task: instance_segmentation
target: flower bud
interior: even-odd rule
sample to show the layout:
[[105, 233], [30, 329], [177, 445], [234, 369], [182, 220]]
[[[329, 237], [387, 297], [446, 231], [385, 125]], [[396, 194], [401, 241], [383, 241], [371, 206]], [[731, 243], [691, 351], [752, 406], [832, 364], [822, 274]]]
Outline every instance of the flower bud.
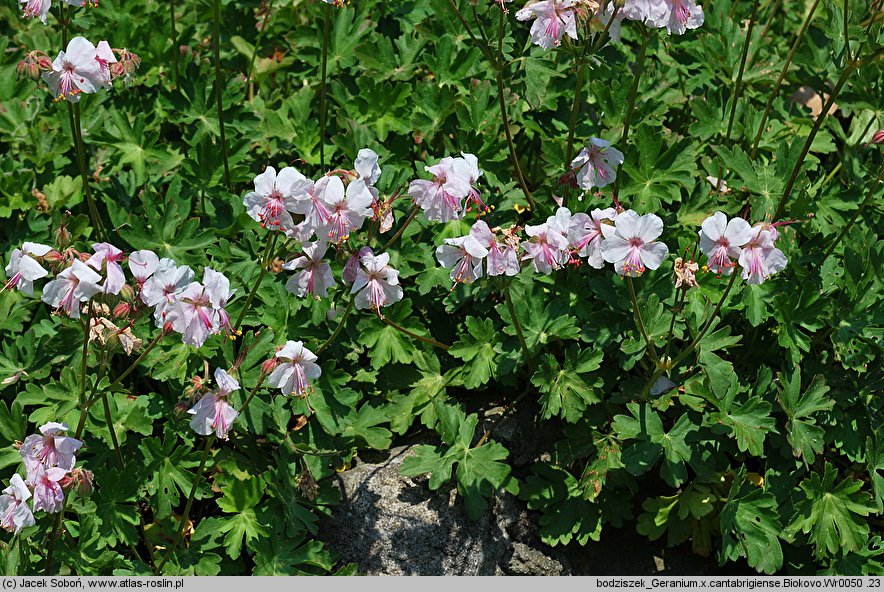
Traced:
[[127, 303], [132, 304], [135, 300], [135, 291], [133, 287], [129, 284], [125, 284], [118, 295]]
[[56, 243], [59, 247], [59, 249], [63, 250], [71, 244], [72, 238], [71, 234], [67, 228], [65, 224], [61, 224], [56, 231]]
[[66, 491], [74, 491], [79, 495], [85, 497], [90, 496], [94, 489], [94, 476], [92, 472], [81, 468], [74, 468], [59, 481], [59, 485]]
[[36, 80], [38, 80], [40, 76], [40, 70], [36, 62], [32, 60], [30, 56], [20, 61], [16, 64], [16, 73], [21, 78], [27, 77]]
[[89, 253], [81, 252], [77, 254], [80, 261], [85, 263], [87, 261], [92, 257]]
[[269, 359], [262, 363], [261, 367], [261, 371], [262, 375], [266, 376], [273, 372], [276, 367], [277, 363], [277, 359], [278, 358], [274, 357]]
[[63, 260], [64, 256], [56, 250], [52, 250], [45, 255], [44, 255], [43, 259], [50, 262], [55, 263]]
[[171, 322], [167, 321], [166, 321], [163, 326], [163, 333], [168, 335], [174, 332], [174, 328]]
[[128, 317], [131, 311], [131, 307], [129, 303], [124, 301], [117, 304], [114, 308], [112, 312], [113, 316], [118, 319], [123, 319]]
[[884, 130], [878, 130], [873, 136], [871, 142], [875, 144], [880, 144], [884, 143]]

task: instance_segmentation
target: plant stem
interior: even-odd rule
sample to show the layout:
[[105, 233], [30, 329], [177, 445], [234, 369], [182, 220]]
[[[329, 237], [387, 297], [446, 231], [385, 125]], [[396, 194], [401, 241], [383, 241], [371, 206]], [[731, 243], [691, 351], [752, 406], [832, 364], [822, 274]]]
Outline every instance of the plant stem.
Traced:
[[95, 202], [91, 193], [84, 143], [82, 138], [81, 117], [80, 104], [68, 101], [69, 113], [69, 117], [72, 127], [83, 188], [91, 221], [101, 239], [107, 241], [107, 235], [97, 209]]
[[785, 206], [790, 196], [795, 183], [800, 173], [801, 168], [814, 140], [817, 133], [840, 92], [847, 81], [850, 75], [857, 67], [852, 63], [847, 63], [841, 76], [825, 104], [816, 120], [797, 160], [772, 218], [775, 222], [784, 212]]
[[448, 350], [450, 346], [442, 343], [431, 338], [424, 337], [414, 333], [411, 331], [399, 325], [385, 316], [379, 316], [383, 322], [404, 334], [444, 350]]
[[256, 384], [241, 407], [238, 412], [238, 416], [243, 415], [246, 410], [259, 389], [263, 384], [267, 376], [268, 375], [262, 372], [258, 382]]
[[407, 227], [415, 218], [421, 207], [414, 205], [411, 209], [409, 215], [396, 233], [385, 243], [381, 249], [381, 252], [387, 251], [402, 235]]
[[277, 239], [277, 232], [271, 232], [268, 236], [264, 254], [262, 255], [261, 268], [257, 278], [251, 289], [243, 308], [240, 313], [234, 325], [234, 331], [238, 331], [245, 316], [251, 305], [263, 279], [268, 270], [271, 254]]
[[754, 159], [757, 154], [758, 146], [774, 101], [778, 95], [779, 91], [798, 48], [811, 22], [820, 0], [815, 0], [808, 13], [786, 57], [784, 64], [769, 96], [755, 137], [750, 155], [750, 159]]
[[202, 456], [196, 473], [194, 479], [191, 490], [178, 526], [176, 537], [160, 563], [157, 567], [157, 572], [160, 572], [170, 558], [175, 549], [181, 541], [183, 537], [186, 524], [206, 463], [211, 447], [215, 440], [214, 432], [206, 438]]
[[230, 174], [225, 130], [223, 102], [222, 71], [220, 57], [220, 0], [214, 0], [213, 5], [213, 44], [216, 96], [220, 135], [226, 185], [229, 192], [233, 191]]
[[169, 7], [171, 26], [172, 53], [174, 69], [174, 79], [176, 88], [180, 87], [179, 60], [179, 51], [177, 37], [175, 10], [175, 0], [169, 0]]
[[844, 11], [843, 18], [844, 38], [845, 47], [844, 45], [845, 59], [846, 63], [851, 61], [850, 53], [849, 40], [849, 0], [844, 0]]
[[873, 197], [884, 180], [884, 166], [882, 166], [875, 181], [872, 185], [867, 194], [850, 220], [844, 227], [825, 252], [822, 261], [817, 265], [821, 268], [823, 264], [834, 251], [838, 245], [855, 224]]
[[492, 53], [490, 47], [479, 42], [469, 25], [459, 10], [454, 0], [449, 0], [450, 3], [456, 15], [462, 26], [467, 32], [474, 44], [476, 45], [489, 61], [495, 70], [498, 70], [502, 67], [497, 62]]
[[[566, 153], [566, 157], [564, 165], [564, 171], [565, 175], [570, 175], [574, 149], [574, 143], [577, 120], [579, 116], [582, 90], [585, 80], [585, 74], [586, 64], [581, 60], [578, 65], [577, 74], [577, 78], [575, 86], [575, 93], [569, 121], [569, 128]], [[565, 185], [565, 193], [563, 205], [568, 208], [568, 199], [570, 196], [570, 182]]]
[[270, 15], [272, 10], [273, 0], [269, 0], [265, 7], [266, 11], [262, 23], [261, 28], [258, 34], [255, 45], [253, 49], [252, 55], [246, 77], [245, 86], [249, 94], [250, 100], [254, 98], [254, 95], [250, 85], [259, 47], [267, 27]]
[[730, 140], [735, 119], [736, 108], [742, 89], [742, 82], [751, 41], [752, 32], [757, 16], [759, 0], [754, 0], [753, 9], [748, 25], [743, 47], [738, 75], [734, 83], [732, 94], [732, 101], [727, 130], [724, 143], [727, 144]]
[[327, 62], [329, 45], [331, 21], [331, 10], [333, 10], [332, 5], [326, 5], [323, 24], [323, 37], [321, 69], [320, 108], [320, 164], [322, 169], [325, 169], [325, 147], [327, 116]]
[[509, 118], [507, 112], [504, 94], [504, 88], [502, 72], [498, 69], [496, 76], [499, 100], [505, 135], [507, 140], [510, 157], [520, 186], [524, 193], [530, 209], [536, 211], [536, 203], [523, 175], [510, 128]]
[[632, 277], [627, 274], [626, 278], [632, 304], [636, 324], [641, 334], [644, 339], [652, 359], [657, 366], [660, 366], [660, 362], [653, 344], [646, 330], [639, 307], [633, 283]]
[[319, 356], [323, 352], [331, 345], [343, 329], [349, 316], [354, 308], [355, 302], [355, 298], [351, 295], [347, 306], [335, 330], [329, 338], [315, 351], [315, 355]]
[[[636, 64], [636, 70], [634, 76], [633, 85], [630, 94], [626, 117], [624, 121], [624, 125], [619, 144], [620, 151], [625, 151], [636, 101], [641, 77], [643, 73], [647, 50], [651, 37], [652, 33], [648, 32], [641, 28], [644, 39], [640, 48]], [[621, 176], [622, 162], [618, 167], [613, 189], [613, 194], [616, 200], [618, 195]]]
[[524, 336], [523, 330], [516, 314], [515, 308], [511, 296], [509, 283], [506, 283], [504, 290], [504, 294], [508, 310], [511, 318], [527, 364], [533, 375], [535, 368], [533, 357]]
[[110, 433], [111, 441], [121, 467], [121, 469], [125, 469], [125, 462], [122, 453], [115, 431], [113, 424], [113, 418], [106, 392], [103, 392], [101, 396], [103, 403], [105, 419], [108, 429]]
[[167, 334], [165, 331], [161, 331], [142, 352], [136, 360], [119, 376], [110, 384], [106, 390], [107, 392], [111, 392], [113, 388], [119, 385], [123, 379], [125, 379], [146, 357], [149, 353]]

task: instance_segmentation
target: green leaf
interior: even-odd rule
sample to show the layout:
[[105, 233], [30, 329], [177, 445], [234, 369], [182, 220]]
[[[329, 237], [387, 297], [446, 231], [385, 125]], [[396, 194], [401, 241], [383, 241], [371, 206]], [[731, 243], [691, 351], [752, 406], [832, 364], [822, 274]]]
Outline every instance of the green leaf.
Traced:
[[778, 510], [779, 504], [775, 496], [746, 479], [744, 471], [740, 471], [736, 474], [726, 501], [720, 513], [720, 524], [722, 536], [722, 554], [726, 559], [734, 561], [741, 557], [746, 559], [749, 565], [760, 572], [772, 574], [778, 571], [783, 565], [783, 554], [779, 534], [782, 529]]
[[449, 348], [448, 353], [459, 359], [468, 362], [464, 376], [464, 386], [469, 389], [474, 389], [486, 383], [493, 375], [497, 367], [495, 356], [501, 352], [499, 344], [496, 339], [497, 335], [492, 319], [488, 318], [481, 320], [468, 315], [465, 322], [469, 334], [463, 336]]
[[830, 411], [834, 405], [834, 401], [824, 395], [830, 390], [822, 375], [816, 375], [805, 392], [801, 395], [801, 374], [800, 367], [796, 365], [790, 377], [778, 372], [780, 394], [779, 401], [789, 419], [786, 425], [788, 434], [787, 438], [792, 447], [794, 456], [802, 459], [808, 464], [814, 462], [815, 454], [823, 452], [824, 440], [824, 429], [816, 424], [815, 414], [822, 411]]
[[[148, 476], [147, 494], [152, 497], [152, 502], [158, 519], [170, 516], [173, 507], [177, 507], [183, 497], [189, 494], [195, 475], [186, 469], [195, 467], [199, 464], [198, 455], [187, 446], [182, 446], [178, 438], [167, 432], [162, 441], [158, 438], [144, 439], [139, 446], [144, 457], [145, 471]], [[197, 498], [205, 497], [203, 491], [198, 489]]]
[[600, 377], [588, 383], [585, 375], [599, 369], [603, 356], [602, 350], [582, 350], [574, 344], [566, 352], [562, 366], [551, 354], [546, 354], [540, 359], [539, 368], [532, 378], [532, 383], [541, 391], [542, 418], [547, 419], [554, 416], [560, 416], [568, 422], [574, 423], [581, 418], [588, 405], [600, 402], [601, 398], [595, 390], [603, 384]]
[[795, 505], [796, 511], [787, 530], [791, 533], [802, 532], [809, 535], [818, 559], [827, 556], [836, 557], [845, 552], [855, 552], [864, 547], [869, 534], [869, 524], [864, 518], [875, 512], [875, 506], [869, 494], [861, 490], [862, 482], [848, 477], [836, 484], [838, 477], [838, 471], [826, 461], [822, 475], [816, 472], [802, 481], [800, 485], [805, 497]]
[[257, 476], [244, 480], [235, 479], [221, 488], [223, 496], [217, 500], [218, 507], [229, 516], [225, 516], [219, 520], [219, 532], [226, 533], [224, 544], [228, 555], [233, 559], [237, 559], [241, 553], [243, 541], [248, 545], [251, 541], [267, 533], [265, 526], [259, 522], [255, 509], [263, 496], [264, 488], [264, 481]]

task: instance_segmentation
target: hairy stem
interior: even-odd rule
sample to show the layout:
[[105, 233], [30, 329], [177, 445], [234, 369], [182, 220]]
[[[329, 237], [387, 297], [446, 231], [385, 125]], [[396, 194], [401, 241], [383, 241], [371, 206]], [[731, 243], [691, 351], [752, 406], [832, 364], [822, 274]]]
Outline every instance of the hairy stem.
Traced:
[[[625, 152], [636, 101], [641, 78], [643, 72], [648, 46], [650, 42], [652, 33], [642, 30], [644, 37], [637, 59], [632, 89], [631, 90], [624, 125], [619, 144], [620, 150]], [[616, 178], [614, 182], [613, 193], [615, 200], [618, 196], [621, 177], [622, 162], [618, 167]]]
[[794, 57], [809, 26], [820, 0], [815, 0], [808, 13], [786, 57], [785, 61], [772, 90], [769, 95], [753, 144], [750, 155], [750, 159], [754, 159], [757, 154], [759, 144], [769, 115], [774, 101], [778, 95], [779, 91]]
[[270, 15], [272, 10], [273, 0], [269, 0], [266, 5], [265, 12], [260, 31], [259, 31], [250, 61], [245, 83], [245, 87], [249, 94], [250, 100], [254, 98], [254, 94], [251, 85], [251, 81], [259, 48], [267, 27]]
[[515, 307], [511, 296], [509, 283], [505, 285], [504, 294], [509, 314], [513, 322], [514, 327], [527, 364], [533, 375], [535, 368], [533, 357], [525, 339], [523, 330], [516, 314]]
[[248, 295], [245, 303], [233, 326], [234, 332], [239, 330], [244, 318], [252, 303], [264, 277], [268, 271], [273, 251], [277, 238], [277, 232], [270, 232], [267, 239], [264, 254], [262, 255], [261, 268], [255, 282], [252, 287]]
[[647, 332], [639, 307], [633, 283], [632, 277], [627, 274], [626, 278], [633, 309], [635, 322], [646, 344], [648, 352], [656, 365], [659, 366], [660, 362], [653, 344]]
[[174, 79], [176, 88], [180, 87], [179, 60], [179, 52], [177, 36], [175, 10], [175, 0], [169, 0], [169, 9], [171, 25], [171, 31], [172, 53], [174, 72]]
[[80, 170], [83, 188], [91, 221], [100, 238], [105, 241], [107, 240], [107, 235], [91, 192], [91, 188], [89, 184], [89, 177], [84, 143], [82, 138], [81, 115], [80, 106], [79, 102], [75, 103], [68, 101], [69, 113], [69, 118], [71, 123], [77, 155], [78, 165]]
[[220, 138], [223, 160], [225, 180], [228, 191], [233, 191], [229, 168], [228, 149], [226, 140], [224, 116], [223, 103], [222, 71], [220, 57], [220, 0], [214, 0], [213, 5], [213, 49], [217, 111], [219, 122]]
[[320, 106], [320, 164], [322, 169], [325, 169], [325, 149], [327, 114], [327, 64], [330, 34], [332, 5], [326, 5], [325, 10], [323, 24], [323, 37], [321, 67]]
[[385, 316], [380, 316], [381, 320], [388, 325], [404, 334], [434, 346], [445, 350], [449, 349], [450, 346], [430, 338], [421, 336], [399, 325]]
[[800, 173], [803, 163], [822, 124], [844, 85], [856, 67], [853, 63], [848, 63], [836, 85], [833, 89], [829, 98], [823, 107], [821, 112], [814, 123], [810, 133], [807, 138], [786, 185], [781, 198], [772, 217], [773, 220], [778, 220], [783, 213], [796, 181]]
[[109, 430], [112, 444], [117, 456], [121, 469], [125, 469], [125, 462], [116, 434], [113, 423], [113, 416], [109, 404], [107, 393], [103, 392], [101, 396], [103, 404], [105, 419], [108, 430]]
[[183, 538], [185, 528], [192, 506], [209, 454], [212, 445], [216, 439], [214, 434], [210, 434], [206, 439], [200, 462], [183, 512], [178, 525], [176, 537], [160, 563], [157, 567], [157, 572], [161, 573], [162, 569], [168, 561], [176, 548]]
[[356, 298], [351, 295], [347, 306], [335, 330], [329, 338], [315, 351], [315, 355], [319, 356], [323, 352], [333, 343], [343, 329], [349, 316], [354, 308]]

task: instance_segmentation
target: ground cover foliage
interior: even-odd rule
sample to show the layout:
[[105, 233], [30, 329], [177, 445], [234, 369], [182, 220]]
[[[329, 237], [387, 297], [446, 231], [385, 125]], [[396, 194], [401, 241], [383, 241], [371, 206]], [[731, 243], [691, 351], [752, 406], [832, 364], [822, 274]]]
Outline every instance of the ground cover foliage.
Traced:
[[[318, 521], [338, 500], [331, 477], [366, 449], [384, 450], [403, 440], [424, 442], [402, 466], [406, 475], [429, 475], [429, 488], [455, 488], [464, 513], [476, 519], [505, 491], [536, 509], [544, 543], [582, 546], [621, 526], [725, 563], [740, 561], [762, 573], [884, 573], [884, 430], [881, 426], [881, 302], [882, 88], [880, 3], [856, 0], [706, 1], [699, 24], [696, 11], [663, 23], [657, 14], [611, 21], [605, 16], [643, 3], [604, 7], [585, 1], [533, 5], [461, 0], [365, 0], [341, 6], [305, 0], [79, 5], [54, 2], [43, 25], [38, 2], [0, 6], [0, 234], [7, 273], [0, 299], [0, 464], [4, 472], [2, 562], [6, 574], [353, 574], [318, 538]], [[483, 411], [493, 406], [529, 408], [557, 437], [541, 445], [544, 460], [517, 476]], [[71, 77], [51, 62], [65, 50], [83, 61]]]

